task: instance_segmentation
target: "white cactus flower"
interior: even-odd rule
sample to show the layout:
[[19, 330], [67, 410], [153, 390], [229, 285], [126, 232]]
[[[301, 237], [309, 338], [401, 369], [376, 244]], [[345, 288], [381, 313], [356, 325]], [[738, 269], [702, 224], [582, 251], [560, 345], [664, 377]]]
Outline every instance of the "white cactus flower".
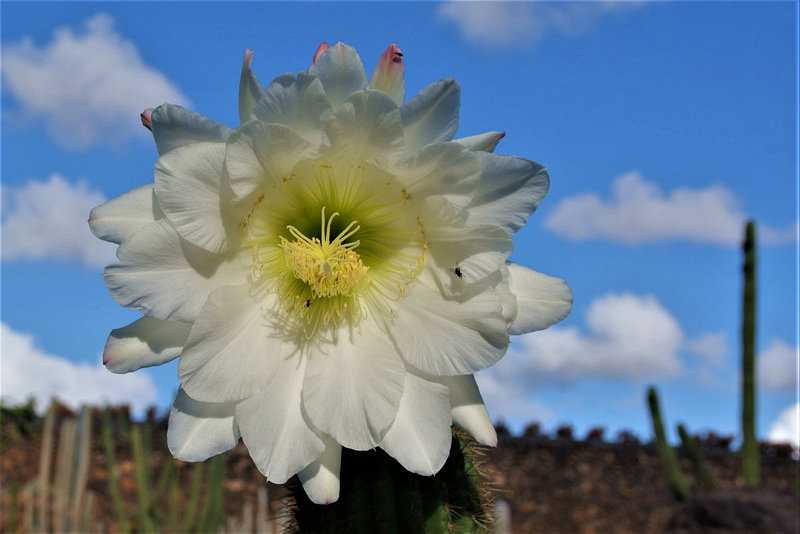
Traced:
[[565, 282], [508, 262], [513, 237], [547, 193], [550, 179], [542, 165], [521, 158], [490, 153], [504, 134], [493, 132], [452, 141], [458, 127], [460, 88], [452, 79], [437, 81], [404, 103], [403, 55], [393, 43], [383, 55], [369, 81], [354, 48], [340, 44], [320, 47], [309, 71], [278, 76], [263, 90], [251, 69], [252, 51], [246, 52], [239, 89], [240, 126], [235, 130], [168, 103], [142, 114], [143, 123], [151, 128], [159, 154], [154, 181], [92, 210], [89, 223], [96, 236], [118, 244], [118, 261], [105, 268], [106, 285], [118, 304], [141, 311], [145, 317], [110, 334], [103, 359], [111, 372], [124, 373], [178, 358], [181, 387], [170, 415], [168, 443], [176, 458], [197, 462], [232, 448], [241, 436], [258, 468], [273, 482], [282, 483], [297, 473], [312, 501], [327, 504], [338, 499], [340, 447], [362, 450], [380, 447], [411, 471], [430, 476], [439, 470], [449, 454], [452, 421], [483, 443], [494, 445], [497, 438], [472, 374], [499, 361], [508, 348], [509, 336], [546, 328], [569, 315], [573, 295]]

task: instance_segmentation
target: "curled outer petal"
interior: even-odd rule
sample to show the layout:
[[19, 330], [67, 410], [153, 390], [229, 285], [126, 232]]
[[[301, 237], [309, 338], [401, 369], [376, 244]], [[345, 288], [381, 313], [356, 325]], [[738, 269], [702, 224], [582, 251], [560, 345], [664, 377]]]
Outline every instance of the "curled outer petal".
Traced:
[[462, 138], [454, 139], [453, 141], [462, 145], [471, 151], [478, 151], [493, 152], [501, 139], [505, 137], [506, 133], [502, 132], [493, 131], [482, 134]]
[[378, 445], [385, 430], [392, 424], [398, 409], [403, 392], [405, 376], [405, 367], [395, 350], [385, 337], [374, 332], [363, 322], [358, 332], [350, 333], [346, 327], [336, 332], [336, 339], [324, 347], [324, 351], [311, 355], [306, 367], [303, 391], [303, 405], [313, 425], [326, 434], [333, 436], [341, 445], [354, 450], [368, 450]]
[[506, 264], [508, 270], [511, 289], [517, 298], [517, 315], [508, 332], [513, 335], [518, 335], [545, 329], [559, 322], [568, 316], [572, 309], [573, 297], [572, 291], [563, 279], [552, 277], [510, 262]]
[[339, 497], [340, 483], [341, 452], [342, 448], [334, 438], [328, 437], [325, 442], [325, 451], [320, 457], [297, 474], [310, 500], [316, 504], [330, 504], [337, 501]]
[[224, 143], [232, 131], [228, 126], [211, 120], [204, 116], [177, 105], [166, 103], [153, 110], [151, 117], [153, 135], [159, 155], [163, 155], [176, 148], [199, 142], [213, 142]]
[[334, 110], [338, 109], [352, 93], [362, 90], [367, 86], [366, 75], [360, 58], [354, 48], [340, 42], [318, 55], [309, 72], [320, 79], [330, 102]]
[[253, 50], [247, 49], [243, 61], [239, 90], [239, 110], [240, 122], [243, 123], [249, 120], [255, 106], [261, 96], [263, 90], [257, 78], [251, 68], [253, 54]]
[[495, 224], [505, 229], [511, 237], [525, 224], [528, 218], [537, 208], [549, 189], [550, 182], [548, 173], [542, 165], [526, 159], [513, 156], [498, 155], [486, 152], [477, 152], [480, 158], [482, 169], [480, 183], [470, 203], [460, 214], [468, 224]]
[[157, 319], [187, 322], [194, 322], [211, 291], [222, 285], [239, 283], [249, 274], [250, 266], [242, 263], [236, 253], [221, 255], [210, 253], [182, 239], [165, 218], [141, 228], [121, 245], [116, 254], [120, 260], [107, 266], [104, 273], [106, 285], [112, 297], [122, 306], [138, 310]]
[[115, 373], [127, 373], [146, 367], [161, 365], [178, 357], [188, 337], [192, 324], [172, 321], [160, 321], [146, 316], [125, 327], [113, 330], [107, 340], [103, 356], [103, 362], [107, 369]]
[[453, 139], [458, 128], [459, 120], [460, 94], [460, 86], [453, 79], [449, 78], [428, 85], [410, 100], [400, 107], [400, 111], [405, 140], [405, 157], [409, 156], [424, 146], [434, 143], [447, 142]]
[[403, 132], [396, 104], [385, 94], [379, 91], [367, 90], [352, 94], [340, 109], [330, 116], [325, 125], [325, 132], [330, 140], [332, 148], [339, 154], [354, 161], [369, 159], [379, 162], [394, 162], [398, 160], [403, 150]]
[[439, 377], [439, 381], [449, 388], [449, 396], [452, 412], [452, 421], [468, 432], [480, 443], [490, 446], [496, 446], [497, 442], [496, 432], [485, 406], [477, 384], [473, 375], [462, 375], [464, 376]]
[[380, 445], [382, 449], [398, 461], [408, 470], [428, 477], [438, 472], [444, 464], [448, 456], [452, 439], [450, 429], [451, 422], [448, 389], [440, 384], [407, 372], [403, 395], [398, 412], [392, 425], [386, 433]]
[[195, 399], [214, 402], [223, 402], [244, 400], [262, 391], [270, 384], [277, 370], [281, 348], [280, 339], [276, 337], [263, 315], [259, 301], [251, 297], [247, 285], [234, 286], [228, 285], [218, 288], [210, 294], [189, 335], [179, 362], [178, 374], [184, 389]]
[[191, 398], [184, 390], [180, 389], [171, 410], [167, 435], [168, 446], [174, 457], [184, 461], [195, 462], [201, 461], [231, 449], [235, 447], [240, 437], [239, 429], [234, 417], [235, 403], [213, 403], [201, 402]]
[[160, 206], [172, 225], [182, 238], [210, 252], [222, 252], [233, 245], [239, 245], [237, 221], [228, 215], [229, 205], [221, 197], [221, 189], [227, 178], [225, 174], [225, 144], [219, 143], [198, 142], [177, 148], [162, 156], [156, 163], [155, 178], [155, 190]]
[[305, 72], [299, 72], [296, 78], [292, 73], [284, 74], [275, 78], [266, 88], [252, 111], [252, 118], [268, 123], [277, 123], [288, 126], [297, 134], [306, 139], [315, 146], [319, 146], [322, 141], [322, 125], [331, 112], [331, 106], [320, 81], [317, 77]]
[[321, 457], [326, 448], [324, 442], [310, 426], [304, 413], [301, 402], [305, 361], [298, 365], [288, 359], [279, 370], [275, 379], [262, 391], [239, 404], [236, 409], [236, 416], [244, 442], [247, 446], [254, 461], [261, 472], [271, 481], [278, 484], [284, 483], [290, 477]]
[[[439, 291], [431, 289], [422, 284], [415, 284], [410, 294], [405, 297], [392, 332], [404, 360], [415, 368], [433, 376], [449, 376], [470, 374], [491, 366], [501, 359], [507, 350], [509, 339], [506, 322], [502, 315], [501, 303], [496, 291], [485, 283], [478, 283], [470, 287], [462, 294], [444, 298]], [[436, 332], [435, 336], [419, 336], [423, 331]]]
[[120, 244], [138, 230], [152, 222], [164, 218], [164, 214], [160, 208], [154, 193], [153, 184], [147, 184], [132, 190], [93, 209], [90, 214], [88, 223], [93, 234], [99, 238], [110, 242]]

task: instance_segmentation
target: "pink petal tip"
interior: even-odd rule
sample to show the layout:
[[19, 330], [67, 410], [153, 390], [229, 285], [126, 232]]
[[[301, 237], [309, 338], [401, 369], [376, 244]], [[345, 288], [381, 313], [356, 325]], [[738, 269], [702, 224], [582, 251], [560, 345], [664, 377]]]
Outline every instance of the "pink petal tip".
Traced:
[[327, 42], [322, 42], [314, 53], [311, 68], [314, 64], [320, 55], [324, 52], [329, 49], [329, 46]]
[[153, 110], [152, 108], [149, 108], [140, 114], [141, 122], [148, 130], [152, 131], [152, 122], [151, 117]]

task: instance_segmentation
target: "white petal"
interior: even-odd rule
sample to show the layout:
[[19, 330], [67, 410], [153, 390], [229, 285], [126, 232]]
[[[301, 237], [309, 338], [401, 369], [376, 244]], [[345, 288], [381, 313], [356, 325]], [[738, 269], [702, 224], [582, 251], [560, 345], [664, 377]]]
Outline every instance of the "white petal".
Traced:
[[517, 298], [518, 313], [509, 331], [512, 336], [545, 329], [559, 322], [568, 316], [572, 309], [573, 297], [571, 289], [563, 279], [552, 277], [513, 263], [508, 263], [507, 266], [511, 276], [511, 288]]
[[448, 399], [448, 387], [426, 380], [411, 373], [407, 373], [400, 407], [394, 421], [381, 442], [380, 447], [399, 462], [409, 471], [426, 476], [435, 474], [441, 469], [449, 454], [452, 439], [451, 430], [450, 403]]
[[505, 132], [492, 131], [477, 135], [455, 139], [453, 141], [460, 144], [469, 150], [474, 151], [479, 151], [494, 152], [495, 149], [500, 140], [505, 136]]
[[364, 89], [367, 85], [366, 75], [362, 62], [355, 49], [348, 45], [339, 42], [321, 54], [315, 61], [309, 72], [319, 78], [325, 90], [326, 95], [334, 110], [338, 109], [352, 93]]
[[321, 456], [325, 449], [324, 441], [308, 426], [301, 408], [305, 361], [289, 360], [283, 362], [275, 378], [267, 388], [237, 406], [236, 417], [243, 439], [258, 469], [273, 483], [281, 484]]
[[331, 112], [331, 106], [325, 94], [322, 84], [318, 78], [306, 72], [300, 72], [296, 77], [290, 73], [285, 74], [275, 78], [265, 90], [253, 111], [253, 117], [265, 122], [282, 124], [290, 127], [296, 133], [307, 140], [315, 146], [321, 144], [322, 130], [322, 124]]
[[404, 59], [402, 53], [393, 42], [381, 56], [377, 64], [369, 81], [369, 88], [382, 91], [389, 95], [395, 102], [398, 106], [403, 104], [405, 92], [404, 81]]
[[181, 388], [171, 409], [167, 437], [168, 447], [175, 458], [185, 461], [198, 462], [231, 449], [236, 446], [240, 436], [238, 427], [234, 417], [235, 403], [210, 403], [202, 402], [192, 399]]
[[485, 406], [477, 384], [473, 375], [464, 375], [462, 376], [440, 377], [440, 381], [449, 388], [449, 393], [453, 422], [468, 432], [480, 443], [490, 446], [496, 446], [497, 442], [496, 432]]
[[512, 283], [511, 276], [508, 271], [508, 261], [505, 265], [501, 266], [500, 271], [502, 280], [495, 286], [501, 303], [503, 316], [506, 320], [506, 324], [510, 327], [513, 323], [518, 313], [518, 305], [517, 298], [512, 289], [511, 285]]
[[392, 331], [404, 360], [418, 369], [432, 375], [457, 375], [470, 374], [490, 366], [499, 361], [506, 352], [509, 340], [506, 323], [502, 316], [500, 302], [494, 290], [482, 284], [475, 284], [462, 295], [448, 298], [418, 282], [402, 302]]
[[396, 105], [389, 96], [380, 91], [369, 90], [358, 92], [350, 96], [344, 105], [326, 121], [325, 130], [333, 149], [344, 158], [354, 161], [372, 160], [379, 163], [386, 161], [393, 163], [398, 159], [403, 150], [403, 130], [400, 123], [400, 115]]
[[249, 284], [237, 286], [226, 286], [218, 288], [210, 294], [190, 333], [179, 362], [178, 373], [183, 387], [194, 399], [213, 402], [224, 402], [246, 399], [261, 391], [271, 383], [281, 359], [281, 339], [274, 335], [274, 330], [263, 315], [260, 303], [250, 295]]
[[279, 124], [270, 124], [255, 120], [244, 124], [230, 136], [225, 152], [225, 163], [230, 182], [230, 187], [239, 199], [243, 199], [254, 192], [263, 191], [289, 174], [299, 160], [311, 154], [312, 146], [287, 126]]
[[321, 350], [309, 355], [303, 392], [304, 406], [314, 426], [335, 438], [342, 446], [356, 450], [372, 449], [379, 444], [382, 434], [391, 424], [397, 412], [403, 392], [405, 369], [403, 364], [388, 338], [372, 332], [363, 321], [358, 331], [351, 333], [345, 328], [333, 333], [337, 338], [322, 345]]
[[240, 79], [239, 92], [239, 108], [240, 122], [243, 123], [249, 120], [256, 104], [262, 95], [263, 90], [256, 76], [251, 68], [253, 54], [252, 50], [247, 49], [244, 57]]
[[88, 223], [93, 234], [99, 238], [110, 242], [120, 244], [137, 230], [148, 224], [164, 217], [154, 194], [152, 184], [147, 184], [136, 188], [95, 208], [91, 211]]
[[157, 319], [190, 322], [195, 320], [209, 293], [219, 286], [229, 284], [239, 284], [246, 279], [251, 267], [238, 258], [236, 251], [223, 255], [214, 254], [182, 240], [165, 218], [142, 228], [120, 245], [117, 254], [120, 261], [110, 264], [104, 274], [108, 290], [117, 303], [123, 306], [138, 310]]
[[424, 205], [421, 215], [425, 229], [425, 235], [429, 242], [426, 270], [430, 270], [441, 288], [449, 295], [462, 294], [468, 285], [480, 281], [489, 276], [505, 265], [505, 261], [513, 250], [513, 243], [502, 228], [490, 225], [474, 226], [465, 226], [462, 220], [455, 213], [451, 204], [441, 197], [429, 199]]
[[397, 167], [397, 174], [409, 191], [413, 199], [418, 201], [433, 195], [443, 195], [459, 210], [469, 204], [480, 182], [481, 166], [479, 157], [457, 143], [437, 143], [421, 149]]
[[108, 337], [103, 355], [103, 363], [109, 371], [116, 373], [128, 373], [144, 367], [156, 366], [170, 361], [179, 356], [191, 328], [191, 324], [171, 321], [161, 321], [145, 316], [125, 327], [113, 330]]
[[195, 143], [174, 150], [163, 156], [156, 162], [155, 179], [155, 190], [159, 204], [172, 225], [185, 240], [212, 252], [220, 252], [226, 249], [231, 243], [240, 244], [237, 233], [239, 220], [234, 217], [221, 197], [221, 193], [225, 170], [225, 145], [220, 143]]
[[199, 142], [215, 142], [224, 143], [232, 131], [228, 126], [211, 120], [199, 114], [177, 105], [169, 104], [163, 104], [153, 111], [151, 117], [153, 135], [159, 155], [163, 155], [176, 148]]
[[458, 128], [460, 100], [460, 86], [453, 79], [449, 78], [431, 84], [423, 89], [409, 101], [403, 105], [400, 109], [406, 144], [404, 155], [409, 156], [424, 146], [435, 143], [452, 141]]
[[545, 168], [535, 162], [513, 156], [497, 155], [485, 152], [478, 152], [482, 165], [481, 181], [472, 201], [461, 215], [468, 224], [495, 224], [502, 227], [512, 236], [522, 227], [547, 193], [549, 186], [549, 176]]
[[341, 461], [341, 447], [334, 438], [328, 437], [325, 442], [325, 451], [320, 458], [316, 460], [298, 473], [298, 477], [302, 484], [304, 489], [310, 500], [316, 504], [330, 504], [335, 502], [339, 499], [340, 482], [339, 478]]

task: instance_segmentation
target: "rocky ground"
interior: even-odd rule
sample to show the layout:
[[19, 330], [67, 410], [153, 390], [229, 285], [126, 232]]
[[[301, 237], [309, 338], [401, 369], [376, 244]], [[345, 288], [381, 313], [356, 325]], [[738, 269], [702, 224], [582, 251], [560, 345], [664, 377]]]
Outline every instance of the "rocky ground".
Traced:
[[[701, 491], [686, 457], [678, 456], [694, 497], [681, 504], [672, 495], [660, 460], [652, 444], [641, 444], [631, 435], [621, 435], [611, 443], [603, 440], [599, 430], [587, 439], [572, 439], [569, 430], [563, 427], [556, 436], [541, 435], [532, 426], [525, 436], [513, 437], [500, 430], [499, 447], [486, 450], [486, 479], [495, 489], [498, 497], [510, 505], [514, 533], [590, 533], [699, 532], [720, 533], [747, 532], [800, 532], [800, 505], [797, 497], [800, 463], [791, 459], [787, 447], [763, 447], [760, 488], [743, 489], [738, 456], [727, 448], [729, 441], [706, 435], [703, 452], [721, 489], [710, 493]], [[3, 532], [9, 532], [13, 494], [39, 475], [42, 420], [33, 420], [22, 433], [4, 416], [0, 468], [0, 524]], [[258, 489], [265, 483], [242, 443], [224, 455], [224, 498], [226, 516], [239, 517], [245, 504], [255, 502]], [[108, 466], [100, 437], [102, 418], [99, 412], [95, 415], [88, 488], [96, 494], [96, 523], [102, 531], [116, 532], [115, 515], [109, 492]], [[123, 432], [115, 431], [115, 447], [120, 484], [127, 509], [133, 510], [137, 502], [135, 468], [129, 439]], [[166, 421], [153, 416], [150, 422], [152, 430], [150, 464], [154, 478], [171, 459], [165, 445]], [[271, 513], [281, 521], [287, 512], [283, 503], [284, 489], [270, 484]], [[183, 488], [190, 485], [192, 465], [175, 461]], [[21, 490], [17, 492], [18, 524], [22, 513]], [[59, 421], [69, 413], [61, 409]], [[58, 450], [58, 439], [53, 450]]]

